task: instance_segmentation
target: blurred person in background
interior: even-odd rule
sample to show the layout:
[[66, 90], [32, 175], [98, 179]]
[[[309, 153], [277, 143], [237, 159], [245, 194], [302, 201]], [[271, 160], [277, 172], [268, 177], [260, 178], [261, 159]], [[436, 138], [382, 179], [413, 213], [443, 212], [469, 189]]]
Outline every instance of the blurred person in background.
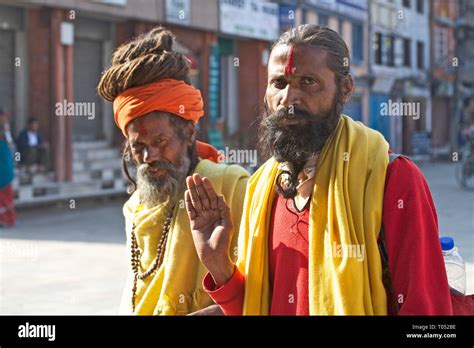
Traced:
[[[219, 153], [211, 145], [196, 141], [197, 131], [195, 125], [204, 114], [201, 93], [191, 85], [189, 76], [190, 62], [184, 55], [173, 49], [174, 37], [170, 31], [159, 27], [119, 47], [113, 54], [111, 67], [104, 72], [98, 87], [99, 94], [105, 99], [113, 102], [115, 121], [126, 139], [123, 156], [123, 169], [130, 182], [130, 197], [123, 207], [126, 225], [127, 246], [130, 250], [130, 264], [128, 280], [124, 292], [120, 313], [125, 314], [152, 315], [223, 314], [202, 288], [202, 279], [207, 271], [196, 254], [183, 199], [186, 177], [197, 173], [206, 178], [199, 182], [198, 190], [203, 191], [204, 186], [213, 185], [220, 196], [217, 201], [206, 201], [204, 208], [210, 210], [225, 209], [232, 215], [238, 230], [240, 220], [248, 173], [239, 166], [218, 164]], [[229, 248], [236, 248], [237, 237], [229, 241]]]
[[14, 178], [14, 165], [12, 148], [13, 144], [8, 122], [8, 114], [1, 110], [0, 111], [0, 227], [11, 227], [15, 225], [16, 221], [16, 214], [14, 202], [14, 193], [12, 185], [12, 182]]
[[17, 139], [17, 147], [21, 157], [21, 166], [25, 167], [28, 173], [34, 173], [38, 170], [39, 172], [44, 173], [47, 171], [49, 163], [49, 147], [39, 132], [40, 125], [38, 119], [32, 117], [28, 119], [27, 127], [21, 131]]

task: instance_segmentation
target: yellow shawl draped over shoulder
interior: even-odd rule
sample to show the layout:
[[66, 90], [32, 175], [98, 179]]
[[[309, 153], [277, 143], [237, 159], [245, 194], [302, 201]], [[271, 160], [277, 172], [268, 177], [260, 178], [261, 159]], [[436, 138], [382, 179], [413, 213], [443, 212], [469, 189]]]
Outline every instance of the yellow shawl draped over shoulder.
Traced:
[[[163, 262], [159, 269], [147, 278], [138, 281], [135, 314], [142, 315], [185, 315], [213, 304], [212, 300], [202, 288], [202, 281], [207, 271], [200, 262], [196, 253], [190, 229], [190, 224], [181, 194], [181, 200], [178, 201], [174, 210], [172, 224], [167, 241]], [[135, 229], [139, 248], [142, 254], [140, 272], [144, 272], [153, 262], [156, 257], [157, 245], [161, 235], [167, 208], [164, 203], [151, 209], [145, 209], [139, 202], [138, 192], [135, 192], [125, 204], [123, 210], [126, 222], [127, 244], [127, 256], [130, 257], [130, 234], [133, 221], [137, 224]], [[223, 194], [230, 207], [236, 231], [231, 245], [232, 249], [236, 248], [245, 190], [249, 175], [242, 167], [235, 165], [218, 164], [208, 160], [200, 160], [195, 171], [203, 176], [208, 177], [217, 193]], [[133, 275], [129, 264], [129, 274], [121, 305], [121, 314], [131, 314], [131, 303]], [[236, 257], [236, 253], [230, 253]]]
[[[385, 177], [388, 164], [388, 144], [381, 134], [341, 114], [341, 119], [322, 150], [317, 164], [309, 216], [309, 302], [311, 315], [385, 315], [387, 311], [386, 295], [382, 281], [381, 261], [378, 249], [377, 240], [381, 226]], [[278, 163], [271, 158], [250, 178], [247, 189], [239, 239], [239, 256], [237, 265], [241, 273], [245, 275], [245, 293], [243, 309], [243, 315], [268, 315], [271, 302], [268, 262], [268, 230], [272, 204], [275, 193], [275, 180], [279, 172]], [[355, 257], [353, 250], [362, 250], [362, 257]]]

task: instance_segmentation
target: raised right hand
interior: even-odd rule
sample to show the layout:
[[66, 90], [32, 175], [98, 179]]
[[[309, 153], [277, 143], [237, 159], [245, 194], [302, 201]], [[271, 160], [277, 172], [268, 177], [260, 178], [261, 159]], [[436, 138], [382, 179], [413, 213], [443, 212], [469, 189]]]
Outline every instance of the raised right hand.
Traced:
[[223, 196], [216, 193], [210, 181], [206, 177], [202, 178], [199, 174], [195, 174], [186, 178], [187, 189], [185, 193], [185, 198], [186, 208], [191, 224], [191, 230], [198, 257], [211, 274], [217, 286], [224, 284], [232, 276], [234, 269], [234, 265], [230, 256], [230, 245], [233, 233], [233, 224], [229, 206], [227, 205]]

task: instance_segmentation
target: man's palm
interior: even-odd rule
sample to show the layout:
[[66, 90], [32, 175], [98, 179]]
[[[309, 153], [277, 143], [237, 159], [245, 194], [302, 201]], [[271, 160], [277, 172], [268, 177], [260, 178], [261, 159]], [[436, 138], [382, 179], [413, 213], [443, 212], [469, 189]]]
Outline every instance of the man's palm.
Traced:
[[203, 263], [207, 263], [207, 261], [218, 260], [227, 257], [229, 253], [229, 248], [232, 232], [232, 222], [229, 208], [225, 202], [223, 196], [218, 196], [208, 178], [202, 178], [198, 173], [186, 179], [188, 189], [185, 194], [186, 208], [190, 221], [193, 238], [198, 255]]

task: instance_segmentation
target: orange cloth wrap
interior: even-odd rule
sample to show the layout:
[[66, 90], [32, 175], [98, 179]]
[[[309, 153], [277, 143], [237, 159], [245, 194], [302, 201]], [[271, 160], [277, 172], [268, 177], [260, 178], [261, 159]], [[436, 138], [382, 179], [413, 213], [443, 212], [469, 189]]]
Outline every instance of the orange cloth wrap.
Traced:
[[[115, 122], [121, 130], [125, 137], [127, 137], [126, 128], [130, 122], [153, 111], [160, 111], [170, 113], [184, 119], [189, 120], [196, 124], [200, 118], [204, 115], [203, 102], [200, 91], [192, 86], [182, 81], [171, 79], [164, 79], [156, 82], [127, 89], [116, 97], [113, 103], [114, 115]], [[212, 146], [197, 140], [196, 144], [198, 156], [218, 163], [220, 153]]]

